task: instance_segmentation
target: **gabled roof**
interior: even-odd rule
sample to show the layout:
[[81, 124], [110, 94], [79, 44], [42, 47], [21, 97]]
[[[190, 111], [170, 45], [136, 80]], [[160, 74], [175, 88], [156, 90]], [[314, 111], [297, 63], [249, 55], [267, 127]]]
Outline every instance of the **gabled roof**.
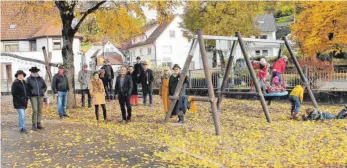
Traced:
[[[49, 36], [61, 36], [61, 32], [62, 26], [55, 25], [51, 22], [47, 21], [47, 19], [42, 16], [37, 15], [34, 13], [28, 13], [22, 16], [23, 17], [19, 23], [14, 22], [15, 18], [19, 16], [20, 14], [18, 7], [19, 3], [23, 3], [19, 1], [17, 2], [11, 1], [3, 2], [2, 0], [1, 5], [1, 40], [21, 40], [34, 38], [38, 37]], [[15, 29], [10, 29], [11, 24], [15, 25]], [[78, 33], [76, 33], [77, 38], [82, 36]]]
[[[54, 25], [53, 23], [47, 23], [47, 24], [43, 26], [40, 30], [33, 35], [32, 38], [42, 37], [51, 36], [62, 36], [62, 26], [58, 25]], [[82, 36], [79, 32], [75, 33], [75, 37], [82, 37]]]
[[255, 21], [255, 27], [259, 29], [260, 31], [265, 32], [271, 32], [276, 31], [276, 24], [275, 19], [273, 15], [274, 14], [263, 14], [265, 15], [260, 15], [256, 16]]
[[109, 60], [111, 65], [123, 65], [123, 60], [122, 56], [115, 52], [105, 52], [105, 56], [101, 55], [97, 56], [98, 60], [97, 65], [99, 66], [103, 64], [104, 58]]
[[126, 47], [126, 49], [134, 48], [134, 47], [150, 44], [156, 41], [156, 40], [165, 30], [171, 22], [164, 22], [160, 24], [155, 30], [145, 41], [133, 44]]

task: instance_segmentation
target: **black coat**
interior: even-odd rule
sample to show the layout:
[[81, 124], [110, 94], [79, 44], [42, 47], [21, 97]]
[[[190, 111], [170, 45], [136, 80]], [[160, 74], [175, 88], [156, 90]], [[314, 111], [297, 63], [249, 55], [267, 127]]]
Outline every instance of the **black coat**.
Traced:
[[132, 74], [130, 73], [127, 74], [130, 75], [132, 78], [133, 83], [133, 87], [131, 95], [138, 95], [138, 91], [137, 80], [138, 80], [136, 75], [134, 72]]
[[29, 93], [28, 91], [30, 97], [35, 96], [44, 96], [45, 91], [46, 93], [47, 88], [46, 84], [43, 78], [39, 76], [37, 77], [29, 76], [26, 81], [28, 85], [29, 91]]
[[[180, 76], [181, 75], [177, 75], [175, 78], [173, 75], [171, 75], [169, 81], [169, 96], [173, 96], [176, 88], [178, 84]], [[179, 95], [182, 96], [180, 95], [185, 95], [185, 86], [189, 83], [188, 76], [186, 76], [183, 83], [183, 86]], [[172, 112], [172, 115], [177, 115], [177, 114], [179, 110], [178, 106], [179, 102], [177, 101], [174, 108]]]
[[105, 65], [101, 67], [102, 70], [103, 68], [105, 72], [104, 76], [104, 79], [114, 79], [114, 73], [113, 69], [111, 65]]
[[[152, 85], [154, 81], [154, 74], [152, 70], [151, 69], [147, 69], [147, 70], [142, 72], [141, 76], [141, 80], [142, 88], [144, 94], [151, 94], [152, 90]], [[147, 82], [148, 80], [148, 84]]]
[[[175, 78], [172, 74], [170, 77], [169, 84], [169, 95], [172, 96], [174, 95], [174, 93], [179, 81], [180, 75], [177, 75]], [[181, 89], [181, 94], [185, 94], [185, 86], [189, 83], [188, 76], [186, 76], [184, 80], [182, 90]]]
[[115, 95], [119, 94], [120, 95], [126, 96], [130, 96], [132, 92], [133, 87], [133, 83], [132, 78], [130, 75], [126, 75], [122, 86], [121, 88], [120, 78], [121, 80], [121, 75], [119, 75], [119, 77], [118, 75], [116, 79], [115, 90]]
[[[143, 64], [141, 63], [136, 63], [134, 66], [134, 72], [133, 72], [136, 78], [137, 78], [136, 82], [139, 83], [141, 83], [141, 75], [143, 73], [144, 69], [143, 68]], [[140, 76], [138, 76], [139, 74]]]
[[62, 75], [57, 74], [55, 75], [54, 76], [52, 80], [52, 90], [55, 95], [58, 91], [65, 92], [69, 91], [68, 79], [67, 79], [66, 75], [60, 76]]
[[21, 81], [17, 79], [12, 83], [11, 91], [13, 99], [13, 105], [15, 109], [26, 109], [27, 107], [29, 97], [28, 90], [29, 92], [28, 86], [24, 80], [22, 81]]

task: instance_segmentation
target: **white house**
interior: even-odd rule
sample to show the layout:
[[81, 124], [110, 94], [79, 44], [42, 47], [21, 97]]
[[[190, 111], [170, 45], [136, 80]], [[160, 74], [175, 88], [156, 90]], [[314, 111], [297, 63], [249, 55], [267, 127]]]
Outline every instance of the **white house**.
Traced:
[[[40, 74], [44, 77], [46, 73], [44, 63], [44, 59], [42, 47], [45, 47], [49, 56], [51, 56], [51, 63], [62, 63], [62, 54], [61, 52], [63, 40], [61, 34], [61, 26], [52, 24], [48, 22], [35, 22], [29, 19], [20, 23], [17, 23], [12, 21], [16, 14], [13, 8], [7, 8], [2, 2], [1, 23], [1, 55], [0, 59], [1, 63], [1, 67], [0, 78], [3, 83], [11, 83], [14, 79], [14, 75], [17, 70], [22, 70], [29, 74], [29, 70], [32, 66], [36, 66], [41, 69]], [[83, 60], [83, 56], [80, 51], [81, 49], [81, 35], [77, 32], [73, 41], [73, 46], [75, 65], [75, 75], [81, 69], [81, 65]], [[57, 73], [57, 68], [52, 68], [52, 73]]]
[[[255, 18], [255, 27], [259, 29], [260, 31], [260, 35], [258, 36], [252, 36], [249, 38], [276, 40], [276, 25], [274, 16], [271, 14], [267, 14], [263, 15], [260, 15]], [[281, 44], [261, 43], [246, 43], [246, 48], [250, 57], [262, 56], [269, 57], [277, 56], [279, 51], [280, 45]], [[224, 55], [226, 59], [229, 55], [232, 44], [232, 43], [225, 40], [216, 40], [216, 49], [224, 51]], [[235, 51], [234, 59], [235, 61], [240, 58], [244, 58], [243, 57], [239, 44]]]
[[121, 51], [112, 43], [108, 41], [103, 43], [102, 42], [94, 44], [85, 54], [86, 58], [86, 63], [88, 63], [90, 68], [95, 70], [99, 70], [102, 66], [104, 59], [108, 59], [114, 71], [116, 71], [126, 62], [125, 57]]
[[[136, 57], [141, 57], [142, 60], [150, 61], [152, 65], [163, 66], [165, 65], [171, 67], [175, 64], [179, 64], [182, 68], [183, 67], [189, 51], [192, 42], [188, 40], [185, 36], [184, 38], [182, 28], [180, 28], [179, 23], [182, 22], [182, 18], [180, 16], [176, 16], [171, 22], [167, 23], [167, 22], [159, 24], [155, 23], [143, 27], [143, 34], [132, 39], [130, 43], [125, 47], [125, 49], [129, 56], [130, 60], [133, 64], [136, 62]], [[195, 52], [195, 56], [193, 57], [198, 57], [199, 52]], [[194, 60], [191, 65], [193, 68], [195, 64]]]

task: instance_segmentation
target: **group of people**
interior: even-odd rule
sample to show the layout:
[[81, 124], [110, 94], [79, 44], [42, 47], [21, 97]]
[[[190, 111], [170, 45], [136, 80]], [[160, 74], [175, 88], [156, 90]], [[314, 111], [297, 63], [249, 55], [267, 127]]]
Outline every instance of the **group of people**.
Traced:
[[283, 75], [285, 71], [286, 65], [288, 61], [288, 57], [284, 55], [275, 62], [272, 67], [272, 72], [270, 80], [270, 85], [267, 81], [270, 75], [269, 72], [270, 65], [269, 64], [264, 58], [261, 58], [260, 61], [253, 61], [251, 62], [253, 66], [254, 69], [258, 70], [258, 79], [262, 89], [263, 93], [276, 93], [285, 91], [285, 83], [283, 79]]
[[[123, 123], [131, 122], [132, 105], [138, 105], [138, 86], [141, 85], [143, 94], [143, 104], [147, 106], [147, 94], [149, 98], [149, 102], [148, 106], [152, 107], [153, 103], [153, 96], [152, 98], [154, 77], [153, 71], [148, 68], [148, 63], [142, 63], [138, 56], [137, 63], [133, 66], [122, 66], [120, 70], [120, 74], [116, 77], [116, 81], [114, 90], [114, 94], [117, 98], [121, 109]], [[32, 107], [32, 130], [38, 130], [43, 129], [42, 122], [42, 110], [44, 97], [47, 90], [47, 86], [45, 81], [39, 74], [40, 69], [33, 67], [28, 71], [32, 72], [25, 82], [26, 73], [22, 70], [18, 70], [15, 75], [16, 80], [12, 84], [13, 107], [18, 111], [20, 132], [24, 133], [28, 133], [25, 126], [25, 113], [29, 99]], [[85, 97], [88, 96], [88, 107], [92, 108], [92, 101], [95, 108], [95, 119], [99, 121], [99, 106], [101, 106], [103, 113], [103, 119], [107, 121], [106, 97], [107, 99], [110, 95], [114, 73], [107, 60], [105, 64], [100, 71], [94, 72], [88, 70], [88, 65], [84, 64], [78, 75], [78, 81], [81, 86], [81, 106], [85, 108]], [[57, 106], [59, 118], [70, 117], [66, 114], [68, 94], [70, 90], [67, 77], [62, 64], [58, 68], [58, 73], [54, 75], [51, 84], [52, 91], [57, 99]], [[169, 68], [164, 68], [163, 74], [161, 78], [160, 96], [162, 97], [165, 112], [168, 112], [169, 102], [169, 96], [173, 95], [180, 77], [180, 68], [176, 63], [173, 67], [173, 74], [171, 75]], [[172, 115], [179, 115], [179, 123], [184, 121], [183, 114], [178, 114], [178, 104], [177, 104]], [[188, 83], [187, 76], [184, 83]]]

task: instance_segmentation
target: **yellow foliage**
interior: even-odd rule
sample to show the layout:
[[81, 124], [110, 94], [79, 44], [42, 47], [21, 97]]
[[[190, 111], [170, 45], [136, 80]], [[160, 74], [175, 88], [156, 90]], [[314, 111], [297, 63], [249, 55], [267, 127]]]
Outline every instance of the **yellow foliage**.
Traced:
[[[298, 18], [295, 24], [291, 26], [293, 38], [298, 41], [301, 48], [304, 54], [308, 56], [316, 56], [316, 53], [336, 51], [334, 52], [346, 51], [347, 47], [347, 6], [347, 2], [340, 1], [328, 2], [329, 1], [323, 2], [313, 1], [315, 2], [304, 2], [299, 4], [299, 8], [302, 8], [303, 11], [299, 14]], [[333, 33], [333, 38], [329, 40], [329, 33]]]

